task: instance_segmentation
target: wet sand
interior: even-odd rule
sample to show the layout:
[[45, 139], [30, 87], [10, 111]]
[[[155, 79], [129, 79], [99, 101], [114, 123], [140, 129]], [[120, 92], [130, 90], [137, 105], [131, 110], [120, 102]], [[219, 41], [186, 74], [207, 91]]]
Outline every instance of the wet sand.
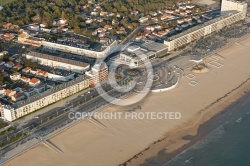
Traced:
[[[191, 79], [199, 83], [195, 86], [189, 85], [190, 79], [186, 77], [183, 77], [178, 87], [172, 91], [150, 94], [144, 101], [129, 107], [124, 107], [112, 106], [103, 111], [127, 111], [140, 105], [142, 109], [133, 109], [137, 112], [180, 112], [183, 116], [178, 120], [170, 120], [160, 119], [162, 120], [137, 119], [129, 120], [124, 118], [120, 119], [106, 119], [98, 120], [104, 125], [99, 125], [90, 120], [85, 120], [80, 123], [50, 139], [50, 141], [60, 149], [63, 153], [59, 153], [42, 144], [36, 147], [8, 162], [3, 165], [20, 166], [46, 165], [77, 166], [81, 165], [96, 166], [116, 166], [126, 162], [126, 165], [138, 165], [143, 163], [146, 159], [165, 153], [161, 150], [165, 148], [167, 153], [178, 154], [176, 150], [185, 144], [190, 143], [189, 139], [182, 139], [187, 135], [196, 136], [198, 127], [232, 103], [241, 97], [248, 88], [249, 81], [247, 81], [250, 77], [250, 58], [247, 45], [250, 45], [250, 38], [240, 42], [244, 45], [235, 45], [218, 53], [224, 58], [217, 58], [217, 61], [223, 65], [219, 68], [215, 66], [219, 64], [211, 63], [210, 72], [203, 74], [194, 74], [195, 78]], [[187, 63], [184, 69], [186, 75], [192, 72], [186, 67], [191, 64]], [[181, 60], [176, 62], [177, 65], [186, 63]], [[209, 58], [205, 61], [208, 63], [214, 59]]]

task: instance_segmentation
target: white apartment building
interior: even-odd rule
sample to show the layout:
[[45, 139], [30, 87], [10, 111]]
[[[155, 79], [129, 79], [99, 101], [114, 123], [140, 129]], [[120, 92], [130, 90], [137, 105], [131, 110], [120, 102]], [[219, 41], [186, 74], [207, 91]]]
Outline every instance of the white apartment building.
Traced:
[[[164, 41], [164, 44], [168, 46], [168, 51], [170, 51], [174, 50], [191, 42], [212, 33], [224, 28], [225, 27], [233, 24], [241, 20], [245, 19], [246, 15], [247, 7], [246, 9], [247, 4], [245, 3], [233, 1], [225, 0], [223, 0], [221, 10], [223, 10], [224, 11], [222, 16], [206, 22], [202, 25], [191, 28]], [[228, 12], [224, 12], [229, 10], [226, 9], [235, 9]], [[231, 7], [229, 6], [233, 6], [233, 4], [237, 7]]]
[[88, 70], [89, 70], [90, 66], [88, 63], [76, 61], [64, 58], [57, 56], [55, 56], [38, 52], [31, 51], [22, 55], [29, 59], [31, 59], [37, 62], [42, 65], [51, 67], [61, 69], [78, 73], [82, 73]]
[[65, 81], [73, 80], [75, 75], [75, 73], [65, 74], [61, 74], [61, 75], [57, 73], [48, 73], [48, 79], [52, 80], [53, 81], [62, 81], [67, 82]]
[[233, 0], [222, 0], [221, 7], [221, 12], [223, 13], [227, 13], [227, 12], [235, 10], [236, 11], [243, 12], [244, 14], [245, 15], [246, 15], [247, 9], [247, 3], [239, 1]]
[[119, 43], [115, 40], [113, 41], [101, 51], [99, 51], [88, 49], [81, 48], [63, 44], [58, 43], [54, 42], [44, 41], [46, 40], [38, 38], [27, 36], [29, 35], [20, 34], [18, 38], [18, 42], [22, 44], [26, 44], [35, 46], [39, 47], [42, 46], [45, 48], [52, 50], [56, 50], [64, 52], [71, 53], [84, 56], [95, 58], [100, 58], [105, 57], [111, 50], [112, 52], [112, 47], [117, 45]]
[[94, 86], [96, 83], [100, 83], [105, 80], [107, 79], [108, 75], [108, 67], [106, 63], [104, 62], [101, 64], [95, 64], [90, 71], [86, 72], [86, 76], [90, 77], [89, 82], [90, 86]]
[[10, 106], [8, 105], [3, 105], [1, 115], [3, 119], [10, 121], [12, 121], [19, 118], [32, 112], [40, 109], [48, 105], [56, 102], [62, 99], [72, 95], [76, 93], [89, 87], [89, 79], [84, 77], [79, 77], [73, 81], [66, 83], [60, 85], [46, 91], [37, 95], [35, 95], [23, 101], [17, 102], [17, 103]]

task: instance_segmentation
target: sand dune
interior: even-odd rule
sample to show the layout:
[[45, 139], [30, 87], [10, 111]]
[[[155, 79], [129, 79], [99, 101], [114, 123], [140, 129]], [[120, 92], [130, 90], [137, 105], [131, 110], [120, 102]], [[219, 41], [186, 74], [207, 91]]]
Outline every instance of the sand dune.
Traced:
[[[210, 66], [210, 72], [203, 74], [194, 74], [195, 78], [191, 79], [199, 83], [195, 86], [189, 85], [190, 79], [183, 77], [178, 88], [167, 92], [157, 93], [150, 94], [145, 100], [133, 106], [127, 107], [123, 107], [113, 106], [103, 111], [126, 111], [138, 105], [142, 105], [142, 110], [138, 109], [135, 111], [154, 112], [180, 112], [183, 117], [179, 120], [134, 120], [122, 119], [100, 120], [106, 127], [98, 125], [90, 120], [85, 120], [49, 140], [63, 151], [63, 153], [57, 153], [51, 149], [42, 144], [21, 155], [5, 164], [5, 166], [34, 166], [54, 165], [67, 166], [80, 166], [84, 165], [91, 166], [115, 166], [123, 163], [149, 146], [156, 141], [168, 137], [169, 139], [166, 144], [168, 147], [168, 151], [174, 150], [187, 141], [177, 139], [184, 135], [190, 134], [190, 130], [185, 132], [184, 129], [190, 126], [196, 126], [191, 134], [195, 134], [197, 126], [202, 123], [226, 105], [219, 103], [211, 109], [200, 112], [206, 107], [237, 87], [243, 82], [247, 80], [250, 76], [250, 59], [248, 45], [250, 45], [250, 37], [240, 42], [243, 45], [235, 45], [217, 53], [226, 59], [218, 58], [217, 62], [222, 65], [219, 69], [215, 66]], [[145, 156], [132, 161], [131, 165], [136, 165], [144, 160]], [[156, 155], [158, 150], [163, 147], [152, 148], [151, 153], [144, 155]], [[191, 65], [189, 61], [185, 66], [185, 74], [193, 73], [186, 68]], [[176, 64], [183, 64], [183, 60], [178, 60]], [[208, 58], [204, 62], [209, 63], [212, 59]], [[205, 119], [202, 115], [207, 115]]]

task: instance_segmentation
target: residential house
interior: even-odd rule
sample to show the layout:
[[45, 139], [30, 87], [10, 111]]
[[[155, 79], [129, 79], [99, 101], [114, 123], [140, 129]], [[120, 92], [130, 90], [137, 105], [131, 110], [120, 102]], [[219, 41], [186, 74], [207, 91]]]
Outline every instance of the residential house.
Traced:
[[112, 26], [108, 25], [106, 25], [105, 24], [104, 29], [108, 30], [112, 30]]
[[5, 62], [1, 60], [0, 61], [0, 66], [5, 64]]
[[47, 27], [49, 25], [45, 22], [41, 22], [43, 23], [40, 23], [40, 27], [43, 28]]
[[29, 83], [30, 82], [30, 78], [23, 76], [21, 76], [20, 80], [26, 83]]
[[135, 39], [137, 41], [141, 40], [143, 36], [141, 35], [137, 35]]
[[40, 80], [34, 77], [34, 78], [31, 79], [29, 83], [30, 86], [34, 87], [40, 84], [42, 82]]
[[195, 6], [191, 4], [189, 4], [185, 6], [187, 7], [185, 8], [189, 9], [193, 9]]
[[121, 17], [120, 13], [117, 13], [116, 17], [119, 17], [117, 18]]
[[98, 14], [98, 12], [94, 11], [93, 11], [89, 14], [92, 16], [97, 16]]
[[183, 11], [184, 12], [180, 12], [180, 15], [185, 16], [187, 15], [187, 13]]
[[107, 12], [101, 11], [100, 14], [100, 16], [106, 16], [107, 14]]
[[20, 64], [17, 64], [12, 68], [15, 69], [18, 71], [24, 67]]
[[154, 31], [155, 30], [154, 26], [148, 26], [147, 25], [146, 30]]
[[39, 31], [40, 29], [38, 24], [32, 24], [30, 25], [29, 25], [27, 29], [31, 31]]
[[12, 41], [10, 40], [14, 39], [14, 37], [15, 37], [13, 33], [5, 33], [2, 35], [2, 39], [6, 41]]
[[8, 96], [10, 97], [16, 94], [16, 91], [10, 89], [6, 89], [5, 93], [7, 97]]
[[48, 77], [48, 72], [46, 72], [48, 71], [38, 70], [36, 74], [37, 74], [37, 76], [45, 78]]
[[98, 34], [98, 37], [102, 38], [103, 37], [107, 34], [104, 32], [102, 32]]
[[157, 16], [158, 15], [157, 12], [151, 11], [148, 13], [153, 17]]
[[92, 32], [92, 35], [95, 36], [99, 33], [95, 30], [95, 31]]
[[177, 23], [180, 24], [184, 23], [184, 19], [181, 19], [177, 20]]
[[30, 67], [24, 67], [26, 68], [22, 69], [22, 72], [29, 73], [31, 69]]
[[13, 68], [14, 67], [14, 63], [12, 62], [8, 62], [3, 65], [8, 68]]
[[14, 73], [10, 75], [10, 79], [14, 81], [20, 80], [21, 76], [21, 74], [17, 72], [15, 73]]
[[168, 9], [165, 11], [167, 14], [173, 14], [174, 12], [174, 10]]
[[35, 88], [31, 87], [25, 87], [27, 88], [23, 88], [22, 91], [25, 95], [26, 97], [30, 97], [36, 95], [37, 94], [37, 90]]
[[186, 6], [185, 5], [181, 5], [180, 7], [179, 5], [179, 9], [184, 10], [186, 10]]
[[165, 15], [161, 16], [161, 20], [169, 19], [173, 17], [171, 14], [163, 14]]
[[11, 96], [11, 99], [16, 102], [17, 102], [26, 98], [24, 94], [25, 93], [20, 92], [18, 93], [14, 94], [16, 95]]
[[30, 19], [35, 22], [38, 21], [40, 21], [41, 17], [38, 15], [35, 16]]
[[46, 89], [46, 84], [41, 84], [34, 87], [34, 89], [35, 89], [37, 93], [41, 93], [45, 91]]
[[7, 23], [2, 25], [3, 29], [9, 30], [13, 24], [11, 23]]
[[38, 72], [34, 69], [31, 69], [30, 72], [32, 74], [36, 74]]
[[67, 22], [67, 20], [63, 18], [59, 18], [61, 19], [57, 20], [57, 25], [65, 25]]
[[4, 88], [0, 87], [0, 95], [5, 95], [5, 91], [6, 91]]
[[141, 17], [139, 20], [140, 23], [144, 23], [148, 21], [148, 18], [146, 17]]
[[161, 30], [162, 28], [162, 26], [157, 24], [158, 25], [156, 25], [153, 27], [157, 30]]
[[157, 17], [152, 17], [151, 20], [155, 22], [158, 22], [159, 21]]
[[100, 41], [99, 42], [104, 44], [105, 43], [109, 42], [109, 38], [100, 38]]

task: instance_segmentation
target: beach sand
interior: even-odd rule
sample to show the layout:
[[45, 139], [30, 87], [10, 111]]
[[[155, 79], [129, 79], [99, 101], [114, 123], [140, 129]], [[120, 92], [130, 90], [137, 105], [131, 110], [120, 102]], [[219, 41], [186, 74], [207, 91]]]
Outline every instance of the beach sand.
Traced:
[[[236, 100], [250, 87], [246, 81], [250, 78], [250, 58], [247, 45], [250, 45], [250, 37], [240, 42], [243, 45], [235, 45], [217, 53], [222, 57], [215, 56], [218, 60], [209, 64], [210, 72], [203, 74], [193, 74], [196, 76], [192, 79], [198, 83], [195, 87], [189, 84], [190, 79], [184, 76], [176, 89], [170, 91], [158, 93], [152, 93], [145, 99], [139, 103], [128, 107], [124, 107], [112, 106], [103, 111], [125, 111], [140, 105], [142, 109], [135, 109], [136, 112], [180, 112], [182, 116], [179, 120], [170, 120], [163, 119], [159, 120], [139, 119], [111, 119], [107, 120], [103, 119], [99, 120], [103, 125], [98, 124], [92, 120], [88, 119], [53, 137], [49, 140], [63, 152], [59, 153], [49, 148], [43, 144], [41, 144], [3, 165], [8, 166], [34, 166], [54, 165], [67, 166], [80, 166], [84, 165], [93, 166], [116, 166], [130, 160], [125, 165], [138, 165], [143, 162], [148, 158], [156, 156], [165, 148], [168, 153], [173, 152], [183, 145], [190, 142], [181, 138], [186, 135], [195, 135], [200, 124], [205, 122]], [[187, 68], [190, 64], [186, 62], [185, 74], [193, 73]], [[204, 61], [208, 63], [214, 59], [208, 58]], [[184, 64], [183, 59], [175, 63], [178, 64]], [[218, 63], [223, 65], [217, 69]], [[245, 82], [244, 86], [240, 86]]]

